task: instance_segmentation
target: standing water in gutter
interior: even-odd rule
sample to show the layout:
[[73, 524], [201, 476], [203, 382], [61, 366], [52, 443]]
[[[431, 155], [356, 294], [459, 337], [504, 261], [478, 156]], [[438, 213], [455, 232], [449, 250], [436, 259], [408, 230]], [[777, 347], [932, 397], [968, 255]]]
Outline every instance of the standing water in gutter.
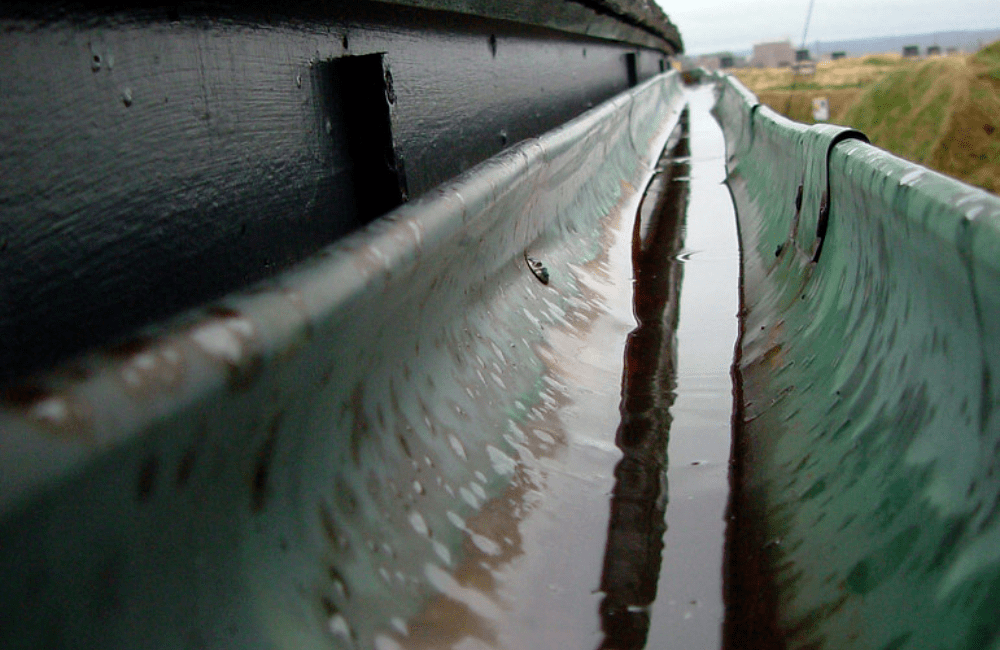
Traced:
[[[723, 548], [728, 485], [731, 397], [730, 365], [737, 333], [738, 265], [734, 216], [723, 178], [721, 133], [709, 114], [711, 89], [689, 91], [690, 109], [666, 145], [654, 177], [632, 210], [611, 215], [605, 226], [602, 257], [594, 263], [573, 268], [585, 288], [589, 312], [585, 319], [553, 328], [543, 354], [548, 368], [544, 401], [552, 407], [511, 425], [518, 453], [510, 489], [486, 508], [490, 516], [469, 518], [462, 526], [474, 532], [464, 560], [440, 586], [443, 596], [409, 624], [406, 635], [397, 638], [405, 648], [600, 648], [717, 647], [721, 646]], [[503, 551], [488, 549], [482, 540], [499, 540]], [[551, 256], [543, 251], [531, 255], [543, 262]]]
[[731, 362], [737, 331], [739, 254], [730, 197], [722, 184], [722, 134], [707, 113], [713, 98], [704, 88], [689, 94], [691, 108], [685, 113], [643, 201], [633, 230], [634, 309], [639, 325], [627, 338], [623, 378], [622, 421], [615, 439], [624, 456], [617, 467], [601, 589], [606, 593], [601, 609], [604, 648], [608, 648], [674, 647], [720, 647], [721, 569], [730, 446]]
[[402, 647], [507, 648], [720, 648], [723, 613], [722, 580], [732, 395], [730, 370], [738, 326], [738, 255], [733, 211], [723, 178], [721, 133], [709, 114], [711, 88], [689, 91], [690, 108], [666, 146], [656, 173], [635, 212], [613, 216], [606, 227], [605, 256], [598, 264], [575, 268], [590, 295], [590, 323], [549, 333], [547, 393], [554, 410], [515, 424], [518, 453], [511, 490], [489, 507], [490, 519], [474, 518], [464, 523], [476, 538], [513, 541], [511, 553], [467, 545], [467, 558], [440, 587], [445, 596], [410, 623]]
[[670, 409], [671, 418], [667, 460], [669, 488], [663, 561], [649, 632], [649, 647], [694, 648], [717, 648], [721, 646], [723, 549], [726, 526], [725, 516], [729, 493], [729, 470], [732, 400], [731, 365], [739, 328], [739, 254], [735, 215], [729, 193], [725, 185], [723, 133], [708, 112], [714, 103], [712, 88], [704, 87], [688, 92], [690, 118], [689, 177], [673, 176], [673, 185], [687, 185], [682, 237], [684, 249], [677, 255], [683, 273], [676, 338], [676, 397]]
[[679, 257], [688, 192], [689, 155], [688, 112], [684, 112], [645, 194], [633, 228], [632, 255], [634, 281], [633, 309], [638, 325], [627, 337], [622, 385], [621, 423], [616, 434], [616, 444], [623, 454], [614, 471], [615, 479], [601, 587], [606, 595], [601, 605], [602, 628], [606, 636], [600, 648], [643, 648], [650, 627], [650, 608], [654, 600], [661, 566], [667, 499], [667, 445], [671, 427], [671, 407], [676, 397], [676, 332], [682, 268]]
[[[94, 375], [29, 392], [4, 412], [5, 443], [45, 450], [69, 478], [5, 518], [0, 538], [18, 543], [1, 573], [12, 578], [0, 611], [13, 612], [28, 598], [79, 607], [114, 603], [114, 616], [72, 618], [46, 609], [63, 639], [82, 639], [78, 647], [133, 647], [139, 629], [148, 645], [172, 646], [205, 639], [206, 647], [477, 648], [711, 647], [719, 642], [731, 337], [697, 338], [714, 322], [736, 322], [723, 300], [716, 316], [699, 308], [720, 300], [724, 268], [702, 236], [730, 218], [727, 196], [715, 180], [722, 147], [705, 146], [708, 92], [691, 92], [691, 141], [668, 140], [686, 98], [675, 73], [638, 87], [537, 142], [525, 142], [431, 197], [408, 204], [267, 287], [239, 296], [113, 355], [87, 358]], [[53, 627], [26, 619], [3, 647], [33, 648]], [[84, 439], [71, 447], [38, 427], [58, 425]], [[203, 635], [224, 620], [228, 636], [213, 643]], [[47, 566], [47, 584], [20, 569]], [[38, 487], [35, 477], [18, 473], [20, 490]], [[77, 531], [34, 545], [51, 530]], [[93, 470], [69, 477], [83, 458]], [[104, 452], [83, 446], [100, 439]]]

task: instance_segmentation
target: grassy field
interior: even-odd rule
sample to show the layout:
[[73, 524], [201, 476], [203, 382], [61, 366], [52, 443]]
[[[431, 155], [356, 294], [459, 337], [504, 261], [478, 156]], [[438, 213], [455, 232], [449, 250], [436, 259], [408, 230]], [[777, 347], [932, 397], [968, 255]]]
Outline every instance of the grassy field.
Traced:
[[830, 107], [830, 122], [850, 126], [866, 133], [873, 143], [898, 155], [996, 193], [1000, 193], [1000, 41], [972, 55], [953, 55], [922, 60], [904, 59], [896, 53], [817, 63], [815, 74], [807, 76], [794, 75], [791, 69], [738, 69], [733, 73], [764, 102], [776, 110], [796, 120], [812, 124], [812, 99], [826, 96]]

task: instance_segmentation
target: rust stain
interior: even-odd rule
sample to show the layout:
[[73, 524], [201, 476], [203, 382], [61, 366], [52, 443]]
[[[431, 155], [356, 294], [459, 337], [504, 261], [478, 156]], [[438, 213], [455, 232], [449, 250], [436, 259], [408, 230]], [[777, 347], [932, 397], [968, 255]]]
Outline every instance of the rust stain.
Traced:
[[50, 392], [46, 389], [34, 384], [24, 384], [8, 388], [3, 391], [3, 401], [12, 406], [19, 408], [28, 408], [37, 402], [50, 396]]
[[36, 384], [24, 384], [11, 387], [3, 391], [2, 402], [11, 408], [24, 414], [27, 420], [50, 435], [66, 441], [95, 442], [93, 406], [85, 399], [70, 392], [53, 391]]
[[[451, 575], [458, 587], [477, 592], [496, 605], [499, 597], [496, 577], [501, 569], [525, 553], [519, 525], [533, 510], [528, 494], [541, 490], [540, 475], [519, 460], [506, 490], [500, 495], [484, 503], [477, 513], [463, 522], [464, 537], [458, 563]], [[411, 650], [427, 650], [451, 646], [471, 637], [493, 647], [498, 643], [498, 632], [493, 621], [445, 592], [434, 595], [421, 612], [410, 621], [408, 637], [396, 639], [402, 646]], [[565, 443], [566, 436], [558, 416], [558, 410], [569, 403], [565, 397], [553, 390], [551, 400], [540, 400], [529, 419], [519, 425], [522, 430], [524, 448], [537, 458], [554, 456]], [[536, 430], [552, 433], [549, 441], [532, 434]]]
[[390, 275], [390, 272], [387, 266], [388, 259], [384, 253], [373, 245], [366, 245], [358, 249], [351, 251], [351, 260], [356, 269], [368, 276], [372, 277], [383, 274]]
[[[538, 467], [520, 462], [513, 469], [514, 475], [501, 495], [482, 504], [478, 512], [460, 523], [464, 536], [456, 567], [447, 573], [458, 589], [473, 590], [495, 605], [499, 595], [496, 574], [524, 553], [520, 524], [535, 508], [531, 493], [541, 490], [544, 477]], [[493, 645], [499, 636], [493, 620], [451, 593], [437, 593], [427, 601], [422, 611], [408, 621], [405, 637], [391, 636], [406, 648], [441, 648], [472, 638]], [[525, 420], [518, 424], [526, 457], [553, 457], [568, 443], [558, 413], [569, 401], [551, 382], [537, 402], [525, 408]], [[480, 345], [468, 331], [438, 345], [459, 353], [453, 360], [457, 369], [464, 369], [470, 380], [459, 383], [471, 389], [472, 404], [447, 402], [460, 419], [479, 408], [496, 408], [495, 399], [508, 389], [496, 386], [491, 372], [475, 373], [477, 366], [485, 370], [488, 365], [463, 356], [472, 346]], [[393, 412], [400, 452], [400, 485], [415, 484], [411, 499], [420, 499], [428, 482], [419, 475], [424, 468], [419, 459], [434, 467], [418, 436], [412, 437], [413, 429], [402, 412], [394, 384], [390, 386], [389, 406]], [[576, 337], [590, 328], [596, 316], [603, 311], [598, 294], [588, 289], [575, 277], [580, 288], [560, 319], [545, 313], [546, 307], [525, 295], [513, 300], [530, 305], [545, 323]], [[360, 465], [362, 450], [375, 433], [375, 423], [365, 411], [363, 388], [359, 383], [343, 406], [342, 414], [350, 417], [350, 449], [355, 465]], [[417, 424], [433, 437], [457, 437], [456, 433], [436, 419], [428, 403], [435, 388], [429, 376], [423, 396], [416, 395]], [[533, 355], [544, 362], [548, 377], [560, 373], [555, 353], [544, 343], [533, 344], [515, 336], [510, 345], [531, 348], [511, 355], [516, 358]], [[357, 512], [356, 498], [343, 477], [335, 478], [333, 494], [340, 512], [349, 517]], [[338, 529], [330, 508], [323, 503], [319, 505], [319, 524], [333, 547], [346, 542]], [[500, 362], [492, 365], [497, 376], [506, 377], [508, 360], [501, 346], [491, 348]], [[621, 205], [599, 220], [607, 228], [623, 217]], [[603, 249], [595, 259], [584, 263], [590, 273], [608, 259]], [[379, 431], [389, 427], [387, 413], [376, 413]], [[376, 478], [369, 475], [366, 485], [377, 502]], [[410, 384], [410, 367], [404, 362], [400, 372]], [[331, 581], [343, 583], [338, 574], [331, 574]], [[394, 479], [388, 487], [399, 493]]]
[[208, 356], [223, 363], [227, 370], [229, 387], [234, 390], [246, 390], [251, 386], [260, 374], [263, 366], [263, 360], [256, 325], [248, 318], [236, 310], [221, 305], [207, 309], [208, 318], [192, 327], [187, 334], [188, 338]]
[[[534, 510], [529, 493], [540, 491], [544, 477], [521, 459], [516, 462], [513, 476], [502, 494], [484, 503], [476, 514], [464, 521], [464, 536], [459, 563], [450, 574], [459, 587], [476, 591], [495, 603], [499, 597], [496, 577], [502, 569], [524, 553], [520, 524]], [[494, 622], [447, 594], [437, 593], [420, 613], [410, 620], [409, 633], [405, 638], [395, 638], [403, 647], [414, 650], [450, 647], [470, 637], [492, 646], [498, 643], [498, 632]], [[522, 446], [534, 458], [552, 457], [569, 443], [558, 413], [569, 404], [569, 398], [550, 384], [537, 404], [527, 410], [528, 417], [517, 425], [523, 435]], [[554, 328], [576, 338], [588, 331], [603, 308], [598, 295], [574, 276], [579, 295], [569, 302], [561, 324], [553, 323]], [[637, 191], [630, 184], [623, 182], [625, 194], [614, 208], [600, 220], [603, 244], [595, 258], [577, 266], [587, 273], [609, 277], [607, 262], [613, 229], [623, 217], [624, 207]], [[534, 356], [544, 363], [546, 376], [555, 378], [566, 374], [559, 367], [557, 355], [545, 342], [530, 345]], [[483, 377], [483, 391], [472, 393], [474, 401], [489, 401], [492, 385]], [[421, 399], [420, 406], [426, 420], [431, 413]], [[568, 266], [567, 273], [576, 274], [574, 267]]]
[[786, 355], [783, 343], [785, 339], [785, 320], [780, 320], [767, 332], [768, 338], [769, 349], [765, 354], [772, 370], [783, 367]]
[[359, 382], [352, 392], [349, 404], [346, 405], [351, 415], [350, 451], [355, 466], [361, 466], [361, 453], [365, 440], [371, 436], [372, 428], [364, 408], [363, 385]]
[[274, 451], [281, 422], [283, 418], [283, 413], [279, 413], [272, 421], [269, 428], [267, 437], [257, 453], [254, 469], [251, 479], [251, 510], [256, 513], [262, 511], [269, 495], [269, 481], [271, 465], [273, 461]]
[[395, 218], [392, 223], [388, 235], [392, 240], [398, 244], [401, 250], [412, 251], [418, 256], [422, 253], [425, 233], [425, 227], [420, 219], [411, 217], [405, 217], [401, 218]]
[[177, 466], [175, 483], [177, 488], [182, 488], [186, 486], [193, 472], [194, 467], [197, 455], [195, 449], [193, 447], [186, 449]]
[[93, 406], [82, 398], [69, 394], [61, 396], [55, 395], [35, 403], [30, 412], [33, 419], [44, 427], [51, 433], [62, 438], [73, 438], [79, 440], [90, 441], [94, 440], [93, 418], [94, 414]]
[[353, 516], [357, 514], [359, 509], [358, 499], [352, 488], [342, 476], [338, 476], [335, 480], [334, 491], [338, 507], [342, 512], [348, 516]]
[[149, 501], [152, 495], [155, 485], [158, 472], [159, 463], [156, 455], [150, 455], [142, 464], [140, 470], [137, 485], [137, 498], [140, 503], [144, 503]]
[[[523, 464], [519, 464], [507, 489], [503, 494], [485, 503], [476, 515], [464, 521], [464, 538], [460, 555], [461, 561], [452, 573], [455, 582], [460, 588], [473, 590], [495, 602], [498, 585], [495, 576], [502, 567], [509, 564], [524, 553], [519, 523], [531, 510], [526, 505], [526, 494], [540, 488]], [[439, 593], [432, 597], [420, 614], [410, 621], [410, 632], [406, 640], [399, 640], [404, 647], [413, 650], [429, 650], [444, 647], [450, 647], [466, 638], [477, 639], [489, 645], [497, 645], [497, 631], [492, 623], [465, 604], [444, 593]]]
[[127, 358], [144, 351], [153, 346], [157, 342], [154, 337], [147, 335], [138, 335], [108, 347], [105, 353], [109, 356], [119, 358]]
[[92, 377], [95, 371], [88, 365], [84, 359], [75, 359], [67, 362], [53, 370], [51, 377], [56, 381], [71, 382], [82, 382]]
[[767, 366], [772, 370], [780, 367], [784, 354], [783, 349], [781, 344], [776, 344], [769, 348], [746, 366], [748, 372], [756, 366]]
[[301, 323], [301, 330], [293, 340], [288, 343], [287, 348], [284, 352], [284, 356], [293, 357], [305, 344], [313, 339], [315, 335], [315, 326], [312, 320], [308, 306], [301, 292], [290, 287], [280, 286], [280, 293], [288, 302]]
[[127, 353], [121, 348], [112, 353], [123, 357], [119, 364], [117, 373], [122, 382], [127, 393], [134, 398], [145, 399], [176, 392], [183, 386], [186, 370], [186, 360], [178, 347], [164, 340], [154, 342], [146, 340], [146, 345], [133, 347]]
[[[318, 506], [318, 513], [322, 529], [328, 541], [333, 548], [341, 550], [345, 550], [348, 546], [347, 537], [340, 532], [332, 512], [328, 504], [321, 501]], [[331, 568], [331, 571], [335, 570]]]
[[416, 620], [411, 621], [409, 636], [402, 643], [403, 647], [412, 650], [436, 650], [442, 648], [451, 648], [464, 639], [471, 638], [495, 648], [497, 642], [496, 631], [466, 605], [445, 595], [437, 595], [427, 605]]

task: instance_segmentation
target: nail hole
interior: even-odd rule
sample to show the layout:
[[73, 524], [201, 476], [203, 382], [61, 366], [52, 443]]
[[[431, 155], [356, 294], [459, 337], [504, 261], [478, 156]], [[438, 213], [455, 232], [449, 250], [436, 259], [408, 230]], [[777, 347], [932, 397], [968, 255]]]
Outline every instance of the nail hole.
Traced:
[[154, 487], [158, 467], [158, 463], [155, 456], [150, 456], [144, 462], [141, 468], [137, 486], [138, 498], [140, 502], [147, 502], [151, 496]]
[[254, 473], [252, 479], [252, 510], [257, 513], [264, 507], [268, 493], [269, 474], [281, 416], [281, 414], [274, 419], [271, 425], [268, 437], [263, 444], [258, 452]]
[[177, 467], [176, 480], [176, 484], [178, 488], [184, 487], [192, 476], [196, 455], [194, 448], [189, 448], [184, 453]]

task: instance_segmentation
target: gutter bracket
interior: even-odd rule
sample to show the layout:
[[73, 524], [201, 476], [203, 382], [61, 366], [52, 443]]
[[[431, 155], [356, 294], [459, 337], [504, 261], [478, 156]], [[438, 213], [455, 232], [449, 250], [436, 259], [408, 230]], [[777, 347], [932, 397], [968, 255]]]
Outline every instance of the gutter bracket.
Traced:
[[861, 132], [851, 128], [827, 124], [817, 124], [801, 131], [798, 140], [798, 147], [805, 165], [802, 183], [803, 193], [790, 234], [792, 242], [811, 262], [818, 262], [829, 224], [831, 211], [831, 192], [829, 176], [830, 159], [835, 146], [846, 140], [860, 140], [868, 144], [868, 138]]

